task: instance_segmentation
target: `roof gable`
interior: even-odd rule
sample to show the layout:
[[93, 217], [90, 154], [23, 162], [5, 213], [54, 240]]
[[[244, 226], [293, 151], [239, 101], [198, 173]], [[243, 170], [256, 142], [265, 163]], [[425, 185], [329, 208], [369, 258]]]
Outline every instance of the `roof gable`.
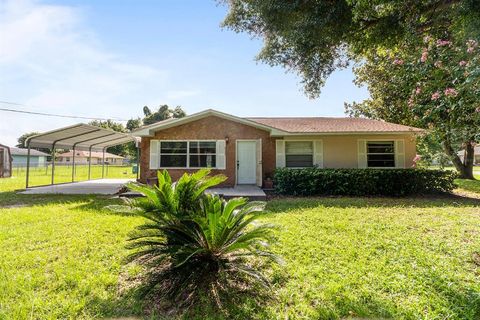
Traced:
[[235, 116], [225, 113], [210, 109], [181, 118], [173, 119], [173, 118], [164, 120], [153, 124], [142, 127], [134, 131], [133, 135], [142, 137], [143, 136], [153, 136], [155, 132], [169, 128], [181, 125], [211, 116], [214, 116], [232, 121], [250, 126], [273, 133], [281, 134], [280, 130], [248, 119]]

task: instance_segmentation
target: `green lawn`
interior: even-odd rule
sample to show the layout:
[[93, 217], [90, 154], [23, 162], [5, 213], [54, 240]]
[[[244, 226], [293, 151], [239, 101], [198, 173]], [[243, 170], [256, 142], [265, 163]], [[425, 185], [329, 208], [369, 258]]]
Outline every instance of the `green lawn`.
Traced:
[[[377, 198], [334, 198], [275, 200], [268, 203], [270, 212], [264, 220], [279, 225], [278, 238], [272, 249], [284, 257], [285, 266], [272, 266], [269, 276], [273, 287], [258, 299], [245, 295], [234, 296], [221, 315], [206, 304], [185, 318], [271, 319], [302, 318], [314, 319], [361, 318], [429, 319], [480, 319], [480, 266], [475, 264], [472, 257], [480, 250], [480, 200], [445, 197], [399, 199]], [[15, 194], [5, 186], [3, 178], [0, 183], [0, 213], [0, 319], [81, 319], [119, 317], [147, 317], [151, 311], [152, 301], [140, 301], [131, 295], [134, 276], [140, 271], [134, 266], [123, 266], [121, 261], [128, 251], [124, 248], [128, 232], [143, 221], [139, 217], [112, 213], [104, 209], [105, 205], [119, 202], [114, 199], [91, 196], [25, 196]]]
[[[8, 190], [24, 189], [26, 181], [26, 172], [25, 168], [14, 168], [12, 178], [0, 179], [0, 192]], [[51, 183], [51, 175], [52, 171], [51, 166], [38, 168], [30, 168], [29, 185], [32, 186], [46, 185]], [[105, 166], [104, 173], [104, 178], [135, 178], [137, 174], [132, 174], [132, 166]], [[72, 166], [56, 166], [55, 171], [55, 183], [63, 183], [72, 181]], [[77, 165], [75, 173], [75, 181], [83, 181], [88, 179], [88, 165]], [[91, 165], [91, 179], [98, 179], [102, 177], [102, 165]]]
[[[473, 181], [473, 180], [460, 179], [456, 179], [455, 182], [458, 186], [458, 191], [471, 193], [471, 192], [480, 194], [480, 167], [476, 165], [473, 169], [474, 175], [477, 180]], [[448, 170], [455, 170], [455, 168], [453, 167], [446, 167], [443, 169]], [[437, 169], [439, 168], [437, 167], [431, 167]]]

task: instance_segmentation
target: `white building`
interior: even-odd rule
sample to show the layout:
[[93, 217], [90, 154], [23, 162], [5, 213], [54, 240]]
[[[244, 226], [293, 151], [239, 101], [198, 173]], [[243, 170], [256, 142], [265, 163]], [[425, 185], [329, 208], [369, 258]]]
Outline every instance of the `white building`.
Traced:
[[[474, 165], [480, 165], [480, 145], [476, 145], [474, 149]], [[458, 156], [459, 156], [462, 162], [464, 161], [465, 151], [466, 150], [462, 150], [458, 152]]]
[[[105, 152], [105, 164], [114, 165], [122, 165], [124, 158], [120, 156]], [[60, 164], [69, 164], [73, 162], [73, 150], [59, 154], [56, 158], [56, 162]], [[75, 150], [75, 164], [88, 164], [89, 158], [89, 152], [87, 151]], [[92, 164], [102, 164], [103, 154], [102, 152], [98, 152], [92, 151], [91, 154]]]

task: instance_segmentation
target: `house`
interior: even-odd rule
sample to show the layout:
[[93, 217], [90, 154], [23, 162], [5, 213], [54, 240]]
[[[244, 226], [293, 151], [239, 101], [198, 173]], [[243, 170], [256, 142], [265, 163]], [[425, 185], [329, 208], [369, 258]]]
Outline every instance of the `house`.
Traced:
[[[474, 147], [474, 165], [480, 165], [480, 145], [478, 145]], [[465, 150], [462, 150], [457, 153], [460, 158], [462, 162], [464, 162]]]
[[140, 182], [147, 182], [155, 177], [157, 169], [168, 169], [173, 178], [177, 179], [184, 173], [207, 167], [214, 168], [211, 172], [225, 174], [228, 178], [224, 185], [251, 184], [262, 186], [264, 178], [271, 176], [276, 168], [286, 167], [295, 168], [311, 167], [328, 168], [408, 168], [413, 166], [416, 153], [415, 136], [421, 129], [375, 120], [360, 118], [334, 118], [320, 117], [282, 118], [270, 117], [242, 118], [210, 109], [178, 119], [168, 119], [135, 130], [134, 135], [141, 137]]
[[[26, 167], [27, 165], [28, 149], [12, 147], [10, 147], [11, 152], [13, 161], [13, 167]], [[47, 159], [50, 155], [46, 153], [37, 150], [31, 149], [30, 152], [30, 167], [42, 167], [47, 164]]]
[[11, 150], [8, 146], [0, 144], [0, 178], [4, 178], [11, 177], [12, 171], [12, 163]]
[[[113, 154], [107, 152], [106, 151], [104, 155], [103, 152], [92, 151], [91, 154], [92, 164], [102, 164], [102, 160], [105, 159], [105, 164], [114, 165], [123, 165], [124, 157]], [[58, 154], [56, 158], [56, 163], [66, 165], [73, 163], [73, 152], [71, 149], [70, 151]], [[75, 164], [88, 164], [89, 160], [89, 151], [75, 150]]]

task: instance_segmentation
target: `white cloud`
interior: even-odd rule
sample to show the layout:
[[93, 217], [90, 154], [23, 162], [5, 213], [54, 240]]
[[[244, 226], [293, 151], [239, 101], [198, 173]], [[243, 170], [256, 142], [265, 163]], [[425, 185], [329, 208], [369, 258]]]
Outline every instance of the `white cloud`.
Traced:
[[[43, 4], [38, 2], [22, 0], [0, 1], [0, 100], [13, 101], [37, 107], [28, 108], [34, 111], [50, 112], [88, 116], [130, 118], [141, 112], [142, 100], [149, 101], [154, 100], [166, 83], [169, 73], [146, 65], [128, 62], [127, 57], [111, 53], [103, 47], [93, 31], [88, 29], [84, 12], [76, 7]], [[13, 144], [12, 137], [17, 137], [27, 131], [42, 131], [66, 125], [72, 122], [58, 118], [44, 118], [14, 114], [0, 113], [0, 142]]]

